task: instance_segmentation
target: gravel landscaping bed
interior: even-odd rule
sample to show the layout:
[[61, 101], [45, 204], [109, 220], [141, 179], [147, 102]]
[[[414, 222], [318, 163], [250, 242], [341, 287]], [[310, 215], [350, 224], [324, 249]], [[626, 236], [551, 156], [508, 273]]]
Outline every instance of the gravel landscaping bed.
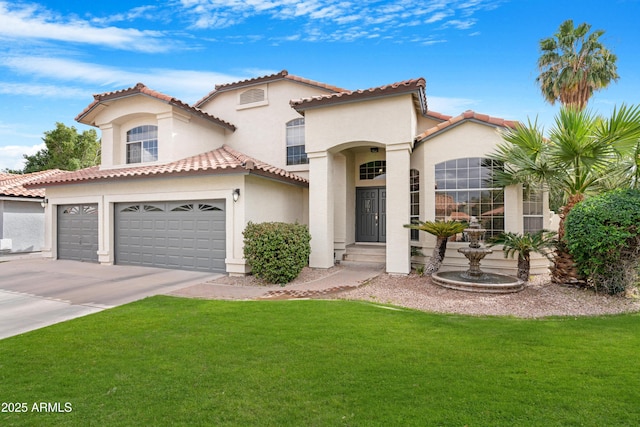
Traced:
[[527, 318], [536, 318], [550, 316], [585, 316], [611, 314], [640, 311], [640, 299], [621, 296], [597, 295], [592, 290], [561, 286], [550, 283], [548, 274], [534, 277], [521, 292], [509, 294], [480, 294], [448, 289], [432, 284], [430, 278], [413, 274], [408, 276], [393, 276], [383, 273], [368, 283], [357, 288], [334, 295], [333, 298], [367, 301], [394, 305], [431, 312], [473, 315], [500, 315]]
[[[320, 296], [321, 298], [359, 300], [388, 304], [431, 312], [473, 315], [494, 315], [536, 318], [550, 316], [585, 316], [611, 314], [640, 311], [640, 299], [636, 297], [597, 295], [591, 290], [551, 284], [548, 275], [534, 276], [522, 292], [507, 294], [483, 294], [452, 290], [432, 284], [429, 277], [423, 277], [413, 274], [406, 276], [394, 276], [387, 274], [381, 274], [365, 284], [353, 289]], [[211, 282], [230, 285], [266, 287], [265, 290], [276, 289], [286, 290], [289, 285], [311, 282], [336, 272], [345, 267], [337, 266], [327, 270], [305, 268], [296, 279], [285, 287], [270, 285], [253, 276], [239, 277], [223, 277]]]

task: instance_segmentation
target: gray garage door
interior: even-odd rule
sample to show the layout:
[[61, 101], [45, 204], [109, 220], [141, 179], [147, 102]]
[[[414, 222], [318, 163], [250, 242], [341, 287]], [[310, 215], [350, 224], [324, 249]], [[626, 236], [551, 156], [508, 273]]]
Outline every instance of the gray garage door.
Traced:
[[93, 262], [98, 262], [98, 213], [97, 204], [89, 204], [81, 205], [58, 205], [58, 218], [57, 247], [59, 259], [75, 260]]
[[225, 200], [205, 201], [157, 202], [133, 203], [120, 203], [115, 205], [115, 264], [137, 265], [201, 271], [225, 272]]

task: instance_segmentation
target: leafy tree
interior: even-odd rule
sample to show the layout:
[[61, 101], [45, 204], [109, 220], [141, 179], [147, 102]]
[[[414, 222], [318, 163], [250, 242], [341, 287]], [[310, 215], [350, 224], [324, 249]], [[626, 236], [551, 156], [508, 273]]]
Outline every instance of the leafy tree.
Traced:
[[503, 233], [492, 238], [487, 247], [491, 247], [502, 244], [505, 258], [509, 257], [513, 258], [515, 254], [518, 254], [518, 270], [517, 277], [524, 282], [529, 281], [530, 271], [530, 253], [537, 252], [552, 260], [552, 251], [555, 247], [557, 242], [555, 238], [557, 233], [545, 230], [541, 230], [534, 233], [528, 233], [520, 234], [509, 232]]
[[558, 245], [553, 272], [554, 281], [563, 283], [576, 280], [577, 275], [564, 240], [564, 221], [574, 205], [590, 194], [597, 194], [611, 185], [611, 181], [615, 176], [617, 184], [626, 182], [626, 186], [632, 185], [632, 177], [624, 174], [620, 169], [621, 162], [638, 163], [636, 156], [640, 134], [640, 106], [623, 106], [614, 110], [610, 118], [604, 118], [587, 111], [572, 107], [562, 107], [547, 138], [543, 137], [543, 130], [535, 122], [504, 130], [503, 141], [489, 157], [503, 163], [503, 169], [495, 171], [492, 176], [493, 185], [506, 186], [519, 183], [534, 189], [548, 189], [554, 198], [562, 202], [561, 217], [558, 233]]
[[564, 105], [572, 105], [580, 109], [584, 109], [593, 92], [605, 88], [612, 82], [618, 80], [616, 61], [617, 57], [601, 43], [600, 38], [605, 32], [601, 29], [588, 34], [591, 27], [588, 23], [583, 23], [574, 28], [573, 20], [567, 20], [561, 24], [554, 37], [546, 38], [540, 41], [541, 55], [538, 60], [538, 66], [540, 73], [536, 80], [540, 87], [545, 100], [553, 105], [557, 101]]
[[80, 134], [74, 126], [68, 127], [58, 121], [54, 130], [45, 132], [43, 140], [47, 146], [33, 155], [24, 155], [26, 162], [23, 172], [28, 173], [50, 169], [75, 170], [96, 165], [100, 163], [100, 142], [98, 139], [96, 131], [92, 129], [84, 131]]
[[424, 274], [431, 275], [439, 270], [446, 253], [448, 238], [464, 231], [467, 227], [467, 223], [451, 220], [448, 221], [428, 221], [424, 222], [418, 221], [412, 224], [407, 224], [403, 227], [424, 231], [433, 235], [437, 238], [433, 252], [428, 264], [425, 269]]

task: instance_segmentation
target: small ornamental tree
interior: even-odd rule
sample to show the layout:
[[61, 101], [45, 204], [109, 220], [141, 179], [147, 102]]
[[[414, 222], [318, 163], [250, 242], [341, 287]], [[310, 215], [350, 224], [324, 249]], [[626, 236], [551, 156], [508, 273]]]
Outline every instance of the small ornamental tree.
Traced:
[[638, 269], [640, 265], [640, 189], [620, 189], [594, 196], [576, 205], [566, 218], [566, 238], [569, 250], [573, 256], [579, 272], [587, 279], [587, 284], [597, 291], [602, 290], [611, 294], [623, 292], [630, 286], [638, 285]]
[[244, 237], [244, 257], [251, 266], [254, 275], [270, 283], [283, 284], [288, 283], [297, 277], [301, 271], [308, 263], [310, 252], [310, 243], [311, 237], [307, 226], [298, 224], [291, 224], [278, 222], [258, 223], [249, 222], [243, 233]]
[[487, 247], [492, 247], [498, 245], [502, 245], [505, 258], [509, 257], [513, 258], [517, 253], [518, 257], [518, 270], [517, 277], [524, 282], [528, 282], [530, 274], [530, 253], [537, 252], [552, 260], [552, 251], [555, 247], [557, 243], [555, 232], [541, 230], [534, 233], [528, 233], [520, 234], [509, 232], [503, 233], [491, 239]]
[[447, 243], [450, 237], [462, 232], [467, 228], [468, 223], [451, 220], [449, 221], [424, 221], [426, 222], [416, 221], [415, 223], [403, 225], [406, 228], [414, 229], [426, 232], [435, 236], [437, 240], [431, 257], [427, 266], [426, 266], [423, 274], [427, 275], [431, 275], [439, 270], [446, 253]]

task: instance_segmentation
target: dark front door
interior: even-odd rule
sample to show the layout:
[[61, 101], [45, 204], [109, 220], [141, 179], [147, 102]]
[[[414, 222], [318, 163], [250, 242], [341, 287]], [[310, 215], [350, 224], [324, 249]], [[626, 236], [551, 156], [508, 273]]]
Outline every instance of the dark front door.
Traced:
[[356, 188], [356, 241], [361, 242], [386, 242], [386, 187], [370, 187], [366, 188]]

